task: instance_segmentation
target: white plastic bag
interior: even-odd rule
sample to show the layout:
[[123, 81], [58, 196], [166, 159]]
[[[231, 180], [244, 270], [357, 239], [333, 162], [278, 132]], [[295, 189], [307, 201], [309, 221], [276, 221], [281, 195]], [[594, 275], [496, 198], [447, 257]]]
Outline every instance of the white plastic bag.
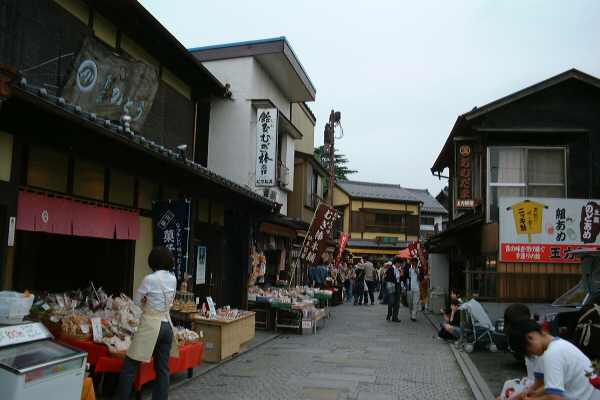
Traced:
[[501, 400], [512, 400], [519, 394], [525, 390], [527, 386], [527, 377], [522, 379], [515, 379], [509, 380], [504, 383], [500, 397]]

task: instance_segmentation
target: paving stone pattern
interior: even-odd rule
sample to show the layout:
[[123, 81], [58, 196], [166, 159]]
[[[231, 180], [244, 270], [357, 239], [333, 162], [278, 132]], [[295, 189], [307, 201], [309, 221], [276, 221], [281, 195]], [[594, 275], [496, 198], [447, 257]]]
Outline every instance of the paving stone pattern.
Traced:
[[316, 336], [285, 334], [173, 390], [169, 399], [178, 400], [186, 399], [229, 400], [245, 399], [276, 400], [292, 399], [307, 400], [333, 400], [472, 399], [472, 394], [447, 344], [434, 338], [435, 333], [427, 320], [420, 314], [418, 322], [410, 322], [407, 309], [401, 308], [402, 323], [385, 322], [386, 307], [381, 305], [371, 306], [357, 306], [345, 305], [332, 308], [332, 317]]

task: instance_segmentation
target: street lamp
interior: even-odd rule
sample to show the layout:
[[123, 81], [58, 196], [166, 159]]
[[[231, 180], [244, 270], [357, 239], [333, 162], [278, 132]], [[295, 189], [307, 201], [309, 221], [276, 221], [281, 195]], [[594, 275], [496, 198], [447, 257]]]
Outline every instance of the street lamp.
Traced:
[[335, 180], [335, 150], [334, 146], [335, 138], [335, 126], [341, 126], [341, 112], [337, 111], [331, 110], [329, 121], [325, 126], [324, 135], [324, 140], [326, 149], [329, 156], [329, 171], [328, 194], [330, 206], [333, 206], [333, 195]]

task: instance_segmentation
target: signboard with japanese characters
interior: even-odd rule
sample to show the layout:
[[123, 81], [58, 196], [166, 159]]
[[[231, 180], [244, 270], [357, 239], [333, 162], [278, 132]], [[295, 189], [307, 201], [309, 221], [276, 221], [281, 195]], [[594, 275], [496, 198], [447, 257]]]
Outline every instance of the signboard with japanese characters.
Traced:
[[174, 257], [175, 273], [178, 280], [182, 278], [187, 271], [190, 227], [190, 214], [191, 204], [189, 200], [169, 200], [171, 201], [155, 202], [153, 207], [154, 225], [154, 245], [166, 247], [172, 252]]
[[455, 199], [455, 208], [460, 209], [471, 209], [475, 207], [475, 201], [473, 197], [473, 146], [469, 143], [464, 143], [460, 144], [457, 144], [457, 164], [456, 169], [457, 183]]
[[300, 258], [312, 265], [321, 261], [321, 256], [327, 248], [328, 241], [331, 237], [331, 233], [334, 225], [339, 216], [339, 215], [336, 209], [324, 203], [320, 203], [314, 216], [309, 230], [303, 244], [300, 255]]
[[261, 187], [270, 187], [276, 185], [277, 139], [277, 120], [278, 116], [276, 108], [259, 108], [257, 111], [257, 141], [256, 164], [256, 186]]
[[578, 260], [570, 252], [575, 249], [600, 247], [600, 200], [543, 198], [518, 198], [508, 197], [500, 199], [499, 229], [500, 243], [500, 260], [504, 262], [578, 263]]

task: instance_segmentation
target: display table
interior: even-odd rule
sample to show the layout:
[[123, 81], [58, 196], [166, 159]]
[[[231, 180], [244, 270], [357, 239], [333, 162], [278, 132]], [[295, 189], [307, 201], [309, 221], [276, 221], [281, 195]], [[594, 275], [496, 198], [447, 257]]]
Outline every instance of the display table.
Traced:
[[199, 334], [203, 331], [205, 347], [204, 356], [204, 361], [215, 363], [219, 362], [239, 352], [242, 346], [251, 340], [255, 337], [255, 312], [248, 312], [247, 314], [238, 319], [230, 321], [217, 320], [195, 319], [192, 322], [192, 329]]
[[88, 353], [87, 361], [94, 369], [100, 357], [104, 357], [109, 356], [109, 352], [107, 346], [103, 344], [99, 344], [89, 340], [84, 341], [80, 340], [72, 339], [62, 337], [56, 340], [63, 344], [79, 349]]
[[[204, 349], [204, 345], [201, 342], [184, 345], [179, 348], [179, 358], [169, 358], [169, 367], [171, 374], [183, 372], [188, 372], [188, 378], [192, 377], [194, 368], [202, 364]], [[114, 357], [110, 356], [103, 356], [99, 358], [95, 368], [95, 374], [114, 373], [119, 374], [122, 368], [124, 360], [120, 358]], [[149, 363], [140, 363], [139, 370], [133, 385], [134, 391], [139, 392], [143, 385], [154, 380], [156, 377], [152, 359]], [[100, 381], [99, 393], [102, 393], [103, 374]]]

